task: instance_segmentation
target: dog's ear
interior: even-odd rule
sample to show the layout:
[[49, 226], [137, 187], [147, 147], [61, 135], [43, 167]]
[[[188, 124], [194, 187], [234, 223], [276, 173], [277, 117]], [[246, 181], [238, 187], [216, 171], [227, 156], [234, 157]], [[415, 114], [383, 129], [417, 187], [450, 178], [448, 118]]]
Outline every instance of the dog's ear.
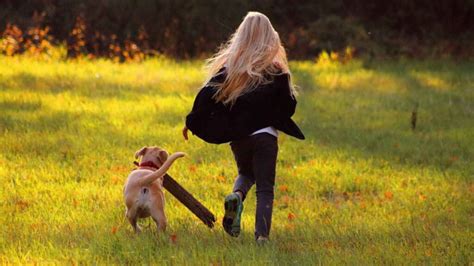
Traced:
[[143, 147], [135, 153], [135, 156], [136, 160], [139, 156], [143, 156], [147, 151], [147, 147], [145, 146]]
[[158, 158], [159, 156], [159, 160], [162, 162], [160, 163], [164, 163], [167, 159], [168, 157], [168, 153], [164, 150], [160, 150], [159, 153]]

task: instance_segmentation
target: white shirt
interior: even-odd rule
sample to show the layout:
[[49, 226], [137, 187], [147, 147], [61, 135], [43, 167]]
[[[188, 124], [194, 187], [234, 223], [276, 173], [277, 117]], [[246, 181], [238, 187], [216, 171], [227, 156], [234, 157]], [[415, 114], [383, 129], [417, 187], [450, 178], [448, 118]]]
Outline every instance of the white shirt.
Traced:
[[255, 135], [261, 133], [267, 133], [272, 135], [276, 137], [278, 137], [278, 132], [274, 127], [270, 126], [271, 127], [266, 127], [258, 130], [254, 132], [251, 134], [250, 135], [250, 136]]

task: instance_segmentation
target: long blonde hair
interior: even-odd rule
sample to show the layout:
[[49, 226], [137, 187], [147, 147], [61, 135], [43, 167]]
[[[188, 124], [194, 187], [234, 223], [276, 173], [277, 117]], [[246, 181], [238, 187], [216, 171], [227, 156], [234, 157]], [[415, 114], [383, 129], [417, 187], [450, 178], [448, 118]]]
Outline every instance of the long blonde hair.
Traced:
[[[253, 89], [259, 85], [271, 82], [271, 77], [281, 72], [290, 74], [285, 50], [281, 43], [278, 33], [274, 29], [270, 21], [264, 14], [257, 12], [248, 12], [236, 31], [232, 34], [230, 38], [225, 44], [221, 46], [218, 52], [208, 60], [206, 66], [209, 74], [207, 82], [214, 76], [225, 66], [226, 70], [225, 81], [212, 84], [218, 89], [214, 96], [215, 100], [227, 104], [233, 104], [239, 96]], [[292, 94], [296, 94], [290, 80], [290, 89]]]

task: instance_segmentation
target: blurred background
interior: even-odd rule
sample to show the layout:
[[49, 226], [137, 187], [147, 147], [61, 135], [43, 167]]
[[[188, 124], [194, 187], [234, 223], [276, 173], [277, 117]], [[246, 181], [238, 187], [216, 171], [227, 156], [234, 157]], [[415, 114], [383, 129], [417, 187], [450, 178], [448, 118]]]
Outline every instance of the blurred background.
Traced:
[[392, 1], [370, 0], [320, 0], [316, 1], [274, 0], [251, 1], [245, 0], [222, 1], [216, 0], [69, 0], [1, 0], [0, 5], [0, 30], [2, 37], [0, 52], [9, 55], [25, 53], [52, 53], [51, 48], [60, 46], [64, 49], [61, 55], [70, 58], [79, 56], [112, 58], [117, 61], [141, 60], [148, 55], [160, 54], [176, 58], [203, 58], [216, 51], [218, 45], [227, 40], [249, 10], [261, 11], [268, 16], [279, 33], [291, 59], [313, 59], [322, 52], [342, 52], [371, 58], [404, 57], [416, 58], [437, 57], [472, 57], [474, 53], [474, 0], [402, 0]]

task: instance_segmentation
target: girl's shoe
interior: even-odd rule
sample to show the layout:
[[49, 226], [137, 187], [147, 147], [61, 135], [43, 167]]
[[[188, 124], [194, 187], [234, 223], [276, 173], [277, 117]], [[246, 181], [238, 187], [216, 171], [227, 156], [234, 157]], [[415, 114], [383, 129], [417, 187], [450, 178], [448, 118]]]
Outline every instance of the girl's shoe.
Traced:
[[224, 208], [225, 206], [225, 212], [223, 220], [223, 226], [225, 231], [231, 236], [236, 237], [240, 234], [240, 228], [241, 216], [243, 209], [243, 204], [241, 199], [237, 193], [233, 193], [226, 196], [225, 201]]

